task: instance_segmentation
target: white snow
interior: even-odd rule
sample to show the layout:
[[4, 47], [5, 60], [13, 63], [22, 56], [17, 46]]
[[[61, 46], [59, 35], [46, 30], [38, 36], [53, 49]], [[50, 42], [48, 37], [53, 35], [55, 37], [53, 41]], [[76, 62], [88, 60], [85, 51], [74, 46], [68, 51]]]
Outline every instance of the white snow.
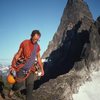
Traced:
[[78, 94], [73, 94], [73, 100], [100, 100], [100, 71], [96, 71], [98, 72], [93, 72], [91, 76], [92, 77], [92, 81], [88, 82], [87, 82], [82, 86], [80, 88]]
[[6, 75], [9, 70], [9, 66], [7, 65], [0, 64], [0, 75], [1, 73], [4, 77]]

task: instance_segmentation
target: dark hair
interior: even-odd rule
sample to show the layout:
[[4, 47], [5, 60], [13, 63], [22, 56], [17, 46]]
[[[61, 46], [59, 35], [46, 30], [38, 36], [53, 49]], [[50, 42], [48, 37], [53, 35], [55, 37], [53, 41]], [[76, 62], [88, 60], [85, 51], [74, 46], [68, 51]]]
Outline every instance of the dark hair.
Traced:
[[31, 34], [31, 39], [35, 34], [39, 34], [37, 35], [41, 36], [41, 32], [40, 34], [39, 30], [33, 30]]

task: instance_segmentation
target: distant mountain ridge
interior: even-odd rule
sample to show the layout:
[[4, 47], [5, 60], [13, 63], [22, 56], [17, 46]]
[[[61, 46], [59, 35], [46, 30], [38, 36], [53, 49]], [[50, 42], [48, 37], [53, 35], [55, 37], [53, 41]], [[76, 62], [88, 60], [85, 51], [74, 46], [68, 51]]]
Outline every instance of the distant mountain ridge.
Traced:
[[0, 73], [1, 71], [0, 75], [1, 74], [4, 76], [6, 76], [10, 66], [8, 65], [6, 65], [0, 64]]

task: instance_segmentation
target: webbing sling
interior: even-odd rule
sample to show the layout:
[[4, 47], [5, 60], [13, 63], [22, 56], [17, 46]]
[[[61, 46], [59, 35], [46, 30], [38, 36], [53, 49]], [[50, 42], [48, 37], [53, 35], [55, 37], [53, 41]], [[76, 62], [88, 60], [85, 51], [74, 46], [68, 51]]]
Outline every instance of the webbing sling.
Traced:
[[35, 62], [36, 52], [37, 54], [37, 48], [38, 44], [36, 42], [34, 45], [34, 48], [32, 52], [30, 57], [25, 64], [22, 69], [26, 71], [30, 71], [29, 70]]

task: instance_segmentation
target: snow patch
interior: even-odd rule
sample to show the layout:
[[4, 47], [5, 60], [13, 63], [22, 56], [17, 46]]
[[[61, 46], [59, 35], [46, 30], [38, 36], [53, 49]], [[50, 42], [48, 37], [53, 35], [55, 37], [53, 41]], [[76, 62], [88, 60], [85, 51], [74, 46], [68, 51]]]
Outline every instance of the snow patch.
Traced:
[[82, 86], [80, 88], [78, 94], [73, 94], [73, 100], [100, 100], [100, 71], [96, 71], [98, 72], [93, 72], [91, 76], [92, 80], [93, 81], [87, 82]]

